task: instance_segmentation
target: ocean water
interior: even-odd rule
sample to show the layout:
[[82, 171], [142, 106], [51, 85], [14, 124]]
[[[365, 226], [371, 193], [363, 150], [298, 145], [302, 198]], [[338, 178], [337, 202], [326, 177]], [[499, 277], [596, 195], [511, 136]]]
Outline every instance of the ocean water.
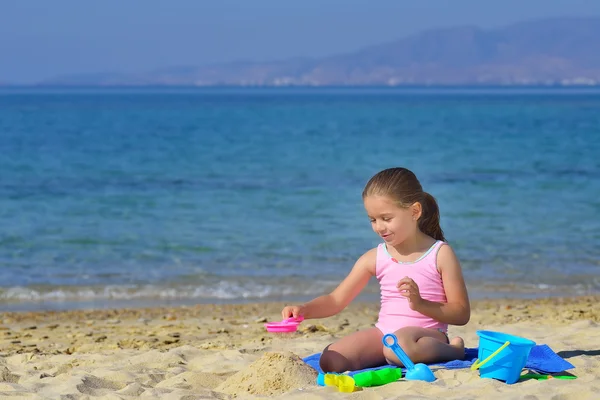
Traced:
[[[368, 178], [384, 167], [404, 166], [416, 172], [425, 189], [439, 200], [444, 232], [461, 260], [471, 297], [574, 295], [600, 292], [600, 91], [567, 89], [225, 89], [1, 89], [0, 94], [0, 310], [33, 309], [281, 300], [292, 301], [313, 297], [334, 288], [361, 254], [380, 241], [372, 231], [361, 202], [361, 191]], [[366, 288], [362, 298], [377, 299], [376, 281]]]

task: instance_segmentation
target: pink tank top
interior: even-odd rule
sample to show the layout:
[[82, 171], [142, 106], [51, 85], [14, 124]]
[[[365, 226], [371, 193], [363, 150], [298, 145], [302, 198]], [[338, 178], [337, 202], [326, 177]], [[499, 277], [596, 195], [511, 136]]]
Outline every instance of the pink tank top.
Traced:
[[384, 334], [391, 333], [403, 327], [413, 326], [436, 329], [446, 333], [448, 326], [409, 308], [408, 299], [400, 295], [397, 286], [398, 281], [407, 276], [413, 279], [418, 286], [422, 298], [430, 301], [443, 303], [447, 302], [442, 280], [436, 265], [438, 251], [445, 242], [437, 240], [424, 255], [414, 262], [399, 262], [391, 257], [384, 243], [380, 244], [377, 249], [376, 268], [376, 276], [380, 284], [381, 296], [381, 306], [378, 321], [376, 325]]

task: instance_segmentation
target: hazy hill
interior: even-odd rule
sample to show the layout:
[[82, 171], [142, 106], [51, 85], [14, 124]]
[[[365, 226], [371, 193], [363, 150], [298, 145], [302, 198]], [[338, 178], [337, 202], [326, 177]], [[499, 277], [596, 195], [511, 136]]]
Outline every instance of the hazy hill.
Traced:
[[429, 30], [394, 41], [365, 48], [351, 53], [316, 59], [294, 59], [266, 62], [241, 62], [193, 67], [178, 67], [131, 74], [114, 73], [58, 77], [41, 83], [67, 85], [388, 85], [411, 84], [530, 84], [551, 83], [574, 84], [600, 84], [600, 17], [568, 17], [523, 22], [496, 29], [484, 30], [474, 26], [463, 26]]

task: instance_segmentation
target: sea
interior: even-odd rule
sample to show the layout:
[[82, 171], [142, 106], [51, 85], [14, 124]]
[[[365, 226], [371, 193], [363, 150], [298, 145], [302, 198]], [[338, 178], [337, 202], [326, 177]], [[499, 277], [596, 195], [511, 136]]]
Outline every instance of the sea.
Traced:
[[[321, 88], [6, 88], [0, 89], [0, 311], [40, 310], [281, 301], [291, 304], [329, 292], [347, 275], [358, 257], [381, 241], [371, 229], [360, 195], [368, 178], [383, 168], [402, 166], [413, 170], [426, 190], [439, 200], [442, 228], [461, 262], [471, 299], [506, 297], [526, 298], [596, 294], [600, 292], [600, 88], [510, 87]], [[378, 300], [378, 284], [374, 279], [358, 298], [367, 301]]]

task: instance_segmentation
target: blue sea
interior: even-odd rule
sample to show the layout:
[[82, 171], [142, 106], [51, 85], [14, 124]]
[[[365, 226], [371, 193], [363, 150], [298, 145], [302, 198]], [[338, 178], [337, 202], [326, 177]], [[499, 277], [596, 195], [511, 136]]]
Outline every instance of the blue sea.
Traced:
[[[327, 292], [345, 276], [359, 256], [380, 241], [372, 231], [360, 197], [365, 183], [376, 171], [393, 166], [405, 166], [416, 173], [425, 189], [439, 199], [444, 233], [461, 260], [471, 297], [530, 297], [589, 294], [600, 292], [600, 89], [506, 88], [193, 88], [97, 89], [5, 88], [0, 90], [0, 310], [49, 309], [232, 302], [297, 301]], [[377, 285], [374, 280], [360, 298], [377, 299]]]

